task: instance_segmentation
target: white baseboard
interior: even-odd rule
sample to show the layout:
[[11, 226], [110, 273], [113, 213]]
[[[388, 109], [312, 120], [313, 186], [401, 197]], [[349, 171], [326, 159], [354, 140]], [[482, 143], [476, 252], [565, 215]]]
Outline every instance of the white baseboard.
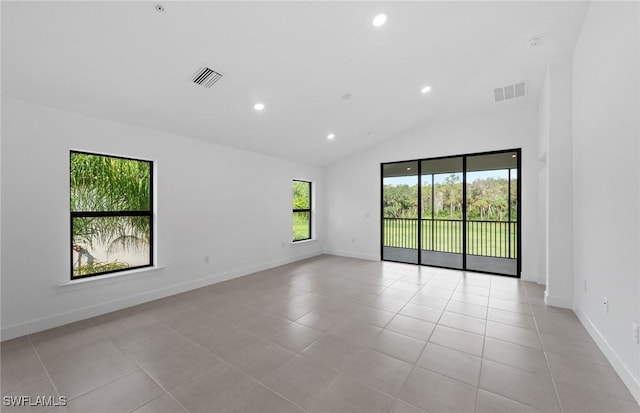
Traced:
[[169, 296], [198, 288], [232, 279], [253, 273], [321, 255], [322, 251], [309, 253], [272, 261], [235, 270], [204, 277], [184, 283], [152, 290], [144, 293], [85, 307], [32, 320], [25, 322], [1, 327], [0, 336], [3, 341], [93, 317], [107, 313]]
[[573, 303], [572, 299], [562, 298], [564, 297], [558, 297], [552, 296], [548, 294], [547, 290], [545, 290], [544, 297], [545, 304], [550, 306], [571, 309], [573, 309]]
[[365, 254], [354, 252], [349, 251], [331, 250], [325, 250], [323, 254], [352, 258], [374, 261], [380, 261], [380, 257], [377, 255], [369, 254]]
[[584, 313], [576, 309], [574, 311], [585, 328], [603, 353], [629, 390], [639, 405], [640, 403], [640, 378], [634, 376], [630, 369], [628, 367], [620, 358], [617, 353], [598, 329]]
[[[540, 280], [541, 280], [540, 276], [535, 274], [523, 272], [521, 272], [520, 276], [521, 280], [526, 281], [533, 282], [541, 285]], [[541, 279], [544, 280], [544, 277]], [[541, 283], [544, 284], [544, 282]]]

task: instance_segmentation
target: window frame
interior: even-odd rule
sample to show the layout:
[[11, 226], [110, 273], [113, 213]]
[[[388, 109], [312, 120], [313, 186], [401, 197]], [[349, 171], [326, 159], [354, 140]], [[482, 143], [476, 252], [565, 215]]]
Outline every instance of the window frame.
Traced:
[[[292, 219], [296, 212], [308, 212], [309, 214], [308, 234], [309, 234], [308, 238], [298, 239], [297, 240], [292, 238], [292, 242], [296, 243], [304, 241], [308, 241], [313, 239], [313, 223], [313, 186], [311, 181], [302, 180], [298, 179], [293, 179], [291, 184], [298, 182], [308, 184], [309, 194], [309, 209], [302, 209], [292, 208]], [[292, 198], [292, 205], [293, 203], [293, 196]]]
[[[154, 253], [155, 248], [154, 227], [155, 196], [154, 191], [154, 172], [155, 166], [154, 161], [123, 156], [91, 152], [71, 149], [69, 155], [69, 203], [70, 219], [69, 223], [70, 229], [70, 280], [73, 281], [81, 279], [96, 277], [145, 268], [153, 267], [155, 258]], [[71, 210], [72, 185], [71, 178], [72, 158], [74, 154], [88, 155], [134, 161], [147, 163], [149, 166], [149, 210], [141, 211], [75, 211]], [[147, 264], [83, 275], [74, 276], [74, 235], [73, 230], [74, 218], [119, 217], [130, 217], [132, 216], [149, 217], [149, 264]]]

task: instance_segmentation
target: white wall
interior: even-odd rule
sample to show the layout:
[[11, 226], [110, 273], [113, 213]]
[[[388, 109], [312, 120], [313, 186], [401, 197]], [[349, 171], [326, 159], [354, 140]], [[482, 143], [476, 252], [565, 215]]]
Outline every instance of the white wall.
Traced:
[[548, 209], [548, 178], [547, 157], [549, 138], [550, 115], [549, 108], [550, 87], [548, 79], [548, 69], [547, 73], [541, 94], [540, 99], [538, 112], [539, 116], [538, 159], [538, 206], [537, 210], [538, 228], [538, 267], [540, 270], [538, 284], [545, 284], [547, 276], [547, 257], [548, 233], [548, 219], [547, 215]]
[[[316, 199], [323, 199], [323, 169], [183, 137], [7, 98], [2, 101], [2, 240], [2, 339], [6, 339], [251, 272], [319, 254], [323, 251], [323, 203], [316, 205], [317, 241], [291, 245], [291, 180], [296, 179], [312, 180], [316, 187]], [[155, 161], [157, 168], [157, 261], [164, 269], [144, 273], [60, 288], [58, 286], [69, 282], [69, 149], [138, 157]], [[204, 264], [204, 255], [210, 256], [210, 264]]]
[[[640, 101], [640, 65], [639, 3], [593, 2], [588, 12], [574, 54], [573, 66], [574, 192], [574, 267], [575, 271], [574, 308], [577, 313], [635, 396], [640, 402], [640, 347], [632, 340], [632, 322], [638, 323], [640, 310], [640, 265], [638, 258], [640, 251], [639, 227], [640, 223]], [[609, 312], [605, 312], [602, 304], [603, 296], [609, 299]]]
[[325, 251], [332, 254], [376, 260], [380, 260], [380, 163], [515, 148], [522, 147], [522, 199], [523, 231], [522, 238], [523, 264], [522, 275], [523, 279], [538, 280], [537, 235], [537, 133], [538, 116], [536, 105], [521, 106], [515, 102], [503, 102], [496, 105], [515, 103], [512, 111], [502, 106], [495, 113], [462, 119], [444, 121], [419, 132], [384, 142], [358, 154], [347, 158], [327, 168], [325, 176], [326, 191], [326, 230]]
[[538, 212], [544, 216], [542, 222], [545, 241], [544, 256], [546, 261], [544, 268], [546, 279], [545, 302], [550, 305], [572, 309], [573, 303], [573, 213], [572, 176], [573, 172], [572, 151], [572, 100], [571, 81], [572, 71], [571, 56], [549, 63], [546, 75], [544, 91], [541, 100], [541, 109], [548, 112], [542, 116], [541, 130], [545, 131], [541, 136], [539, 153], [544, 152], [543, 172], [545, 181], [541, 186], [545, 188], [543, 210]]

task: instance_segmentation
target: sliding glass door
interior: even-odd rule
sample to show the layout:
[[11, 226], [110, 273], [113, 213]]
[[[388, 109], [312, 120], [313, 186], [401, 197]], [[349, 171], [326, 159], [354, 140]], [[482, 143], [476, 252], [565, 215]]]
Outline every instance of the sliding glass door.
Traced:
[[518, 274], [518, 173], [518, 154], [514, 151], [510, 152], [467, 156], [466, 181], [466, 249], [467, 253], [466, 266], [467, 270], [514, 275]]
[[463, 269], [463, 218], [462, 213], [463, 157], [451, 157], [421, 161], [421, 188], [422, 200], [421, 221], [422, 227], [421, 264], [460, 269]]
[[519, 204], [520, 184], [519, 179], [520, 149], [504, 151], [382, 164], [382, 198], [381, 253], [384, 260], [515, 276], [520, 275], [520, 237]]
[[419, 198], [418, 183], [419, 179], [418, 175], [419, 163], [414, 161], [386, 164], [382, 166], [382, 201], [383, 207], [382, 211], [383, 239], [382, 254], [383, 260], [395, 261], [418, 264], [419, 258], [418, 241], [420, 237], [418, 222], [418, 212]]

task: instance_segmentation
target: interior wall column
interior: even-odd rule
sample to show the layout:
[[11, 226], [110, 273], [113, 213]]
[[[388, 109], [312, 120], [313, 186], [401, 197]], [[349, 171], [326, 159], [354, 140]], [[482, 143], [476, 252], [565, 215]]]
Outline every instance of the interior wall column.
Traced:
[[573, 177], [572, 120], [572, 92], [571, 87], [572, 61], [570, 55], [549, 65], [547, 73], [548, 90], [548, 144], [546, 162], [547, 183], [546, 212], [546, 281], [545, 302], [549, 305], [567, 308], [572, 308], [573, 302]]

